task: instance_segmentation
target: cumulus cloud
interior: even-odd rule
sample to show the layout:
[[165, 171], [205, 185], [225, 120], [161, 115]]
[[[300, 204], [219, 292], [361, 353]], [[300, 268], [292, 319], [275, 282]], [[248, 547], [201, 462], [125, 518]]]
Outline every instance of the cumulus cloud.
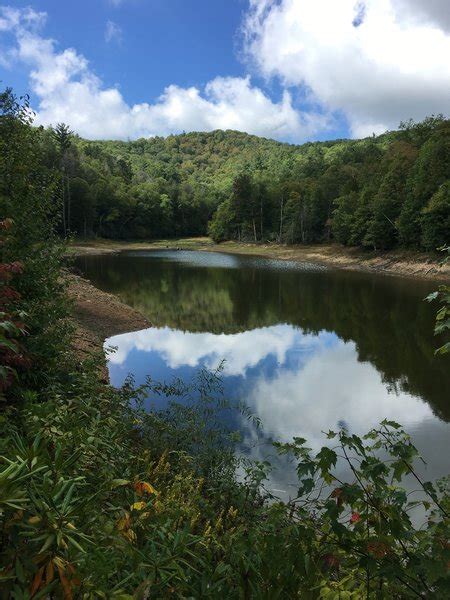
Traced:
[[5, 6], [0, 8], [0, 32], [10, 31], [16, 28], [26, 28], [32, 31], [35, 31], [46, 23], [46, 13], [36, 11], [31, 8], [17, 9], [9, 6]]
[[409, 429], [433, 418], [431, 409], [425, 402], [405, 392], [401, 392], [395, 395], [389, 393], [379, 373], [370, 363], [360, 363], [354, 342], [341, 342], [311, 355], [303, 368], [293, 372], [279, 371], [275, 378], [269, 379], [263, 376], [256, 382], [249, 395], [248, 404], [265, 425], [266, 429], [277, 439], [289, 441], [295, 436], [305, 437], [316, 450], [323, 444], [323, 432], [331, 429], [335, 431], [345, 425], [351, 433], [363, 434], [386, 418], [400, 422]]
[[370, 135], [398, 126], [399, 121], [409, 118], [421, 119], [430, 114], [446, 111], [450, 104], [450, 45], [448, 0], [326, 0], [250, 0], [250, 8], [243, 26], [246, 53], [254, 66], [266, 77], [277, 76], [287, 86], [302, 86], [312, 100], [320, 103], [330, 111], [343, 111], [355, 136]]
[[[250, 77], [216, 77], [202, 89], [196, 87], [184, 88], [174, 84], [167, 87], [155, 102], [129, 105], [116, 87], [105, 87], [100, 79], [94, 73], [85, 57], [72, 48], [59, 50], [54, 40], [43, 37], [39, 32], [45, 20], [45, 14], [37, 13], [30, 9], [1, 9], [0, 31], [7, 31], [15, 37], [14, 57], [29, 66], [31, 86], [34, 98], [38, 98], [36, 123], [48, 125], [62, 121], [66, 122], [80, 135], [89, 138], [109, 138], [113, 139], [134, 138], [196, 130], [209, 131], [219, 128], [240, 130], [259, 135], [281, 139], [301, 139], [326, 126], [328, 118], [312, 113], [301, 115], [293, 106], [290, 93], [285, 90], [279, 102], [274, 102], [260, 89], [252, 85]], [[116, 29], [111, 28], [109, 34], [110, 40], [117, 34]]]
[[323, 333], [318, 336], [306, 335], [299, 330], [287, 325], [277, 325], [234, 334], [193, 333], [165, 328], [153, 328], [119, 335], [106, 340], [105, 347], [115, 347], [116, 351], [109, 356], [110, 363], [120, 365], [125, 363], [129, 354], [134, 350], [146, 352], [158, 352], [172, 370], [186, 365], [193, 368], [202, 367], [209, 369], [216, 368], [225, 359], [224, 375], [244, 375], [248, 369], [255, 366], [270, 355], [275, 356], [279, 365], [285, 362], [287, 352], [294, 347], [308, 349], [318, 348], [329, 334]]
[[[30, 9], [0, 8], [0, 66], [11, 69], [18, 60], [30, 68], [30, 81], [38, 122], [45, 125], [65, 121], [81, 135], [90, 138], [124, 139], [196, 130], [235, 129], [278, 139], [299, 142], [332, 128], [336, 122], [331, 115], [345, 115], [354, 137], [368, 135], [396, 127], [400, 121], [411, 117], [418, 120], [433, 113], [445, 112], [450, 104], [450, 15], [447, 0], [302, 0], [250, 0], [250, 6], [243, 24], [244, 48], [252, 68], [267, 78], [277, 77], [285, 88], [277, 102], [251, 81], [250, 77], [216, 77], [204, 86], [184, 88], [174, 84], [167, 87], [156, 100], [129, 105], [117, 87], [107, 87], [97, 76], [85, 57], [72, 48], [60, 49], [55, 42], [42, 34], [47, 14]], [[109, 20], [104, 34], [107, 41], [120, 40], [120, 26]], [[308, 110], [298, 111], [292, 97], [301, 98]]]
[[112, 41], [121, 42], [122, 38], [122, 31], [121, 27], [109, 19], [106, 24], [105, 31], [105, 41], [108, 43]]

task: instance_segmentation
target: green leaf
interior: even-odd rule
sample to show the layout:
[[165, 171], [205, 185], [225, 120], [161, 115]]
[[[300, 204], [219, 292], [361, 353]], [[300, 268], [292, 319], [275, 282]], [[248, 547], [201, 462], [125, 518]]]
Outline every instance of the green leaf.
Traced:
[[298, 490], [298, 495], [300, 496], [308, 494], [313, 490], [315, 486], [314, 479], [310, 478], [307, 478], [302, 480]]
[[130, 481], [125, 479], [113, 479], [111, 483], [111, 488], [113, 489], [118, 487], [125, 486], [130, 484]]
[[329, 472], [330, 466], [335, 466], [337, 461], [337, 457], [336, 452], [327, 447], [323, 447], [317, 455], [318, 463], [323, 475]]
[[396, 429], [396, 430], [401, 429], [401, 425], [394, 421], [385, 419], [385, 420], [382, 421], [381, 424], [391, 428]]

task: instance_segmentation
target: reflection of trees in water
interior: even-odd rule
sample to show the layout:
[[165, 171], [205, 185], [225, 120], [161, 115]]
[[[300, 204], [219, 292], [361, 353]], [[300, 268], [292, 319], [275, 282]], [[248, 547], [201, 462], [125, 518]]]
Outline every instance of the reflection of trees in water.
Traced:
[[371, 362], [380, 372], [384, 382], [394, 390], [399, 389], [426, 399], [441, 418], [450, 420], [450, 382], [448, 357], [434, 357], [433, 309], [422, 300], [430, 288], [429, 284], [402, 279], [339, 271], [309, 271], [257, 268], [251, 260], [242, 259], [242, 268], [235, 269], [189, 266], [170, 261], [121, 256], [88, 257], [79, 263], [90, 277], [105, 289], [118, 293], [126, 302], [140, 310], [157, 326], [165, 325], [187, 331], [205, 331], [228, 334], [284, 322], [299, 326], [306, 333], [317, 334], [320, 330], [334, 331], [343, 341], [355, 341], [359, 360]]

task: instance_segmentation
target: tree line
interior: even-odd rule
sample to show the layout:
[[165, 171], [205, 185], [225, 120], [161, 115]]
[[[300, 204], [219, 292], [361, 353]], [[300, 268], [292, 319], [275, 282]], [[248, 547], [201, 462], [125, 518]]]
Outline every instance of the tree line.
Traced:
[[401, 123], [399, 130], [361, 140], [340, 140], [291, 145], [234, 131], [198, 132], [130, 141], [87, 141], [74, 134], [67, 125], [61, 123], [52, 128], [38, 128], [37, 137], [44, 167], [59, 172], [58, 201], [62, 202], [59, 231], [64, 236], [71, 234], [85, 238], [94, 236], [117, 239], [148, 239], [203, 235], [209, 234], [216, 242], [232, 239], [243, 241], [311, 244], [333, 240], [341, 244], [385, 251], [398, 246], [434, 250], [448, 242], [450, 231], [450, 121], [434, 115], [419, 123]]
[[434, 250], [447, 242], [450, 234], [450, 122], [440, 117], [432, 117], [417, 125], [411, 122], [402, 124], [399, 131], [363, 140], [310, 145], [307, 149], [303, 147], [278, 166], [278, 174], [258, 163], [247, 167], [234, 178], [229, 196], [217, 209], [209, 226], [209, 232], [216, 241], [228, 239], [274, 240], [283, 243], [315, 243], [333, 239], [344, 245], [364, 247], [375, 250], [385, 250], [400, 246]]

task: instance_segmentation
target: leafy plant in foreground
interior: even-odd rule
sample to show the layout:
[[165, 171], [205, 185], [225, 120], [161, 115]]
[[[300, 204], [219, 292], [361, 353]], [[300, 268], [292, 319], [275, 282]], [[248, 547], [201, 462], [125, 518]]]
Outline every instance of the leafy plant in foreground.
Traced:
[[[333, 573], [328, 590], [338, 589], [343, 572], [351, 573], [353, 567], [352, 587], [360, 580], [360, 594], [366, 597], [418, 597], [427, 596], [444, 598], [449, 585], [448, 566], [450, 555], [448, 546], [450, 506], [446, 480], [437, 488], [430, 482], [423, 482], [415, 472], [413, 465], [418, 453], [407, 434], [395, 422], [383, 421], [380, 426], [361, 438], [342, 430], [338, 433], [329, 432], [327, 437], [338, 442], [332, 447], [323, 447], [314, 457], [306, 446], [306, 440], [296, 439], [290, 444], [278, 445], [280, 451], [292, 453], [296, 458], [300, 484], [298, 498], [291, 502], [296, 519], [309, 519], [321, 540], [323, 558]], [[426, 528], [415, 529], [410, 515], [419, 506], [428, 514]], [[406, 475], [415, 481], [417, 490], [412, 500], [400, 484]]]
[[[441, 285], [438, 290], [428, 295], [426, 300], [430, 302], [437, 299], [440, 303], [442, 305], [437, 312], [436, 319], [435, 330], [434, 328], [435, 335], [448, 335], [450, 330], [450, 286], [446, 285]], [[450, 341], [447, 341], [436, 350], [436, 354], [445, 354], [450, 352]], [[447, 263], [450, 258], [450, 247], [444, 247], [440, 250], [447, 252], [448, 256], [444, 259], [443, 264]]]
[[[215, 406], [206, 390], [217, 384], [205, 374], [199, 404], [174, 402], [166, 411], [145, 413], [138, 405], [142, 390], [133, 390], [130, 384], [120, 392], [98, 384], [95, 373], [71, 373], [69, 384], [49, 390], [48, 402], [34, 402], [31, 396], [22, 412], [23, 424], [13, 432], [10, 423], [1, 423], [1, 505], [0, 528], [2, 533], [0, 589], [9, 598], [43, 597], [51, 593], [57, 598], [144, 598], [149, 597], [263, 598], [290, 597], [313, 598], [383, 598], [446, 597], [448, 582], [448, 527], [449, 498], [446, 488], [415, 480], [423, 495], [412, 501], [400, 483], [405, 474], [414, 478], [413, 463], [418, 454], [407, 435], [394, 423], [385, 422], [362, 439], [344, 432], [328, 434], [329, 444], [313, 455], [299, 438], [288, 444], [277, 444], [279, 451], [295, 456], [299, 481], [298, 497], [287, 503], [269, 499], [263, 490], [266, 472], [255, 465], [244, 481], [236, 476], [241, 460], [233, 453], [232, 437], [212, 426], [223, 405]], [[414, 529], [409, 513], [419, 505], [429, 515], [422, 529]], [[183, 394], [183, 385], [152, 385], [157, 394]], [[349, 467], [343, 476], [342, 463]]]

